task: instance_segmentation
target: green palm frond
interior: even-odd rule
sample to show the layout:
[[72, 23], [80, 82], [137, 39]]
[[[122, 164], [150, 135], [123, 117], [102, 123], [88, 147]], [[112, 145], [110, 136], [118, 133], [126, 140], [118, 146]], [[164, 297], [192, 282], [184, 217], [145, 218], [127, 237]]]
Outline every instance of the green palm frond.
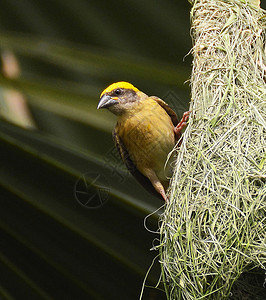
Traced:
[[[0, 201], [0, 224], [1, 236], [0, 259], [0, 299], [137, 299], [147, 270], [156, 254], [149, 251], [157, 235], [149, 233], [143, 225], [144, 217], [162, 205], [160, 201], [147, 194], [125, 170], [114, 148], [111, 133], [115, 121], [111, 114], [96, 110], [100, 92], [111, 82], [122, 80], [130, 81], [148, 94], [159, 96], [174, 105], [179, 115], [186, 109], [189, 99], [188, 85], [184, 85], [190, 74], [189, 58], [184, 65], [182, 59], [190, 49], [188, 5], [169, 1], [155, 3], [149, 0], [125, 3], [121, 1], [104, 1], [104, 5], [98, 1], [4, 1], [1, 5], [0, 51], [12, 51], [18, 61], [20, 72], [19, 76], [9, 77], [2, 73], [0, 77], [0, 132], [1, 156], [0, 179], [1, 194]], [[36, 125], [35, 129], [23, 129], [7, 121], [1, 109], [6, 100], [5, 95], [6, 90], [17, 91], [25, 99]], [[160, 276], [159, 266], [155, 265], [148, 277], [147, 285], [155, 286]], [[162, 299], [163, 293], [146, 288], [142, 299]], [[155, 212], [147, 221], [148, 229], [157, 230], [157, 216]], [[95, 209], [101, 196], [105, 200]]]

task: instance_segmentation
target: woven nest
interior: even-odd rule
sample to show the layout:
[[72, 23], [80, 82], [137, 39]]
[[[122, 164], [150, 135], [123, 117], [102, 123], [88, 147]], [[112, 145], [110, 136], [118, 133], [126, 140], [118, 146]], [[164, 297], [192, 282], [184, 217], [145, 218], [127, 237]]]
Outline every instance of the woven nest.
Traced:
[[[161, 242], [160, 246], [162, 271], [168, 299], [223, 299], [229, 297], [233, 299], [264, 299], [265, 293], [266, 245], [266, 153], [266, 134], [265, 44], [265, 12], [258, 8], [253, 8], [243, 1], [209, 0], [196, 0], [192, 9], [192, 36], [194, 44], [193, 51], [194, 58], [191, 82], [192, 91], [191, 114], [188, 126], [183, 136], [183, 142], [179, 151], [175, 174], [172, 180], [170, 192], [170, 202], [161, 218]], [[245, 273], [255, 269], [263, 272], [258, 279], [259, 283], [256, 292], [246, 291], [254, 296], [246, 298], [241, 289], [241, 283], [248, 289], [244, 281], [246, 277], [253, 288], [250, 279]], [[238, 285], [232, 290], [232, 285], [238, 279]]]

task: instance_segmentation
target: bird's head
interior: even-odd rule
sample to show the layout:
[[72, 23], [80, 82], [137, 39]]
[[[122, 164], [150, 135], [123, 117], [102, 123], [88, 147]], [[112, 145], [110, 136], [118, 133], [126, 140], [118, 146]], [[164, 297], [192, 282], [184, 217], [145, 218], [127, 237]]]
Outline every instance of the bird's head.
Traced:
[[140, 91], [135, 87], [131, 84], [127, 82], [116, 82], [107, 87], [101, 94], [99, 103], [98, 104], [97, 109], [106, 108], [112, 112], [117, 115], [121, 115], [127, 111], [129, 111], [135, 106], [136, 102], [140, 101], [141, 99], [145, 98], [146, 95]]

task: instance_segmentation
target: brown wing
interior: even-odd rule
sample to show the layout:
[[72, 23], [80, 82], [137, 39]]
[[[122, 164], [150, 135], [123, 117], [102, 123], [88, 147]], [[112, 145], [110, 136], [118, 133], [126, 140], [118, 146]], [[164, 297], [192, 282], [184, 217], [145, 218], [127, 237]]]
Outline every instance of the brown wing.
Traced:
[[[174, 126], [176, 127], [179, 123], [176, 113], [172, 110], [168, 104], [161, 99], [155, 96], [151, 96], [150, 98], [151, 98], [157, 102], [167, 113], [170, 117]], [[182, 145], [181, 144], [181, 132], [177, 133], [175, 133], [175, 141], [178, 142], [178, 146]]]
[[178, 122], [179, 123], [176, 113], [172, 110], [168, 104], [161, 99], [155, 96], [151, 96], [150, 98], [156, 101], [167, 113], [170, 117], [174, 126], [177, 126]]
[[120, 155], [128, 170], [145, 189], [152, 194], [162, 200], [163, 199], [161, 195], [155, 190], [149, 179], [140, 172], [135, 165], [130, 157], [130, 156], [122, 140], [119, 136], [117, 132], [116, 127], [113, 133], [113, 138], [117, 149]]

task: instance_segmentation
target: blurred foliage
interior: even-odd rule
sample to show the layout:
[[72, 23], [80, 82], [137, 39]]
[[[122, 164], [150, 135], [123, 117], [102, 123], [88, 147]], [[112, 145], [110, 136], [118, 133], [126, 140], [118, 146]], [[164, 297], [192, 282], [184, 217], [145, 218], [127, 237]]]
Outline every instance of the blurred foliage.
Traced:
[[[10, 76], [4, 72], [4, 61], [0, 78], [0, 132], [1, 154], [0, 183], [1, 190], [0, 205], [0, 228], [1, 232], [0, 259], [0, 299], [137, 299], [146, 273], [157, 253], [148, 251], [157, 235], [147, 231], [142, 223], [145, 217], [163, 204], [148, 194], [131, 177], [122, 165], [114, 149], [111, 132], [116, 120], [110, 113], [96, 110], [100, 92], [110, 83], [122, 80], [131, 82], [149, 95], [156, 95], [171, 103], [179, 116], [189, 105], [189, 85], [183, 83], [189, 79], [191, 57], [184, 58], [191, 48], [189, 32], [189, 4], [185, 1], [146, 1], [46, 0], [1, 0], [0, 49], [2, 53], [7, 50], [15, 55], [20, 69], [16, 76]], [[3, 107], [13, 105], [6, 97], [6, 91], [16, 91], [25, 99], [35, 124], [28, 129], [19, 127], [12, 123], [12, 117], [8, 122]], [[105, 186], [108, 190], [108, 201], [98, 209], [86, 208], [77, 200], [77, 180], [87, 173], [89, 183], [88, 196], [99, 195], [99, 187]], [[164, 293], [152, 288], [145, 288], [143, 299], [162, 299]], [[146, 283], [151, 286], [155, 286], [160, 275], [158, 263], [151, 270]], [[156, 212], [146, 222], [149, 229], [154, 230], [158, 228]]]
[[[143, 223], [145, 217], [163, 204], [151, 196], [137, 184], [124, 168], [114, 148], [111, 132], [116, 120], [110, 113], [96, 110], [99, 94], [111, 82], [123, 80], [130, 81], [148, 94], [157, 95], [171, 102], [179, 115], [187, 108], [189, 96], [188, 84], [183, 84], [189, 77], [190, 58], [183, 59], [190, 49], [189, 26], [189, 6], [186, 2], [182, 4], [169, 1], [75, 1], [29, 1], [3, 0], [1, 4], [0, 44], [2, 53], [8, 50], [16, 57], [19, 70], [12, 77], [5, 69], [5, 64], [11, 62], [2, 60], [2, 72], [0, 78], [1, 115], [0, 126], [1, 159], [0, 178], [1, 191], [0, 206], [1, 249], [0, 260], [0, 299], [138, 299], [145, 275], [157, 253], [149, 251], [157, 235], [147, 231]], [[18, 120], [13, 101], [5, 96], [7, 92], [18, 92], [27, 103], [36, 127], [31, 129], [16, 127], [3, 111], [3, 106], [12, 107], [13, 121]], [[108, 196], [107, 202], [97, 209], [92, 209], [93, 201], [85, 207], [77, 191], [84, 182], [80, 179], [85, 173], [88, 180], [85, 198], [99, 195], [99, 186], [106, 185]], [[157, 261], [150, 272], [146, 284], [155, 287], [160, 276], [160, 268]], [[146, 287], [142, 299], [162, 299], [164, 292]], [[147, 228], [157, 231], [157, 217], [154, 213], [146, 222]]]

